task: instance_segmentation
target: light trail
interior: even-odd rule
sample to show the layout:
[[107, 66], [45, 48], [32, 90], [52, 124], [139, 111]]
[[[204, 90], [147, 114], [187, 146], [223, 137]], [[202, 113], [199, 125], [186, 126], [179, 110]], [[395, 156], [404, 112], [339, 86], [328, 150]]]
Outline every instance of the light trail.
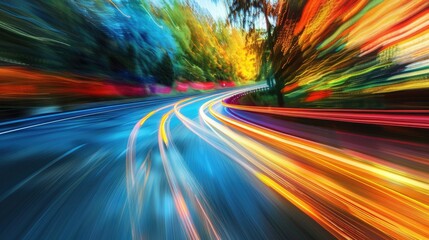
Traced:
[[[122, 0], [28, 1], [0, 1], [0, 80], [1, 118], [26, 117], [0, 123], [0, 239], [66, 239], [70, 238], [119, 239], [379, 239], [429, 239], [429, 97], [429, 0], [384, 0], [227, 1], [232, 24], [211, 18], [200, 1], [126, 1]], [[125, 104], [91, 102], [128, 99], [171, 93], [176, 97], [138, 100]], [[262, 85], [225, 89], [247, 84], [256, 79], [267, 79], [271, 88], [259, 93]], [[265, 15], [268, 32], [254, 31], [259, 15]], [[44, 113], [72, 108], [84, 103], [88, 109], [52, 114]], [[284, 101], [290, 108], [260, 107], [260, 105], [281, 106]], [[241, 29], [233, 21], [242, 22]], [[24, 117], [34, 113], [42, 116]], [[375, 107], [382, 110], [362, 110]]]
[[[195, 98], [188, 98], [166, 106], [161, 110], [169, 110], [161, 117], [158, 133], [158, 144], [164, 168], [174, 200], [178, 215], [188, 238], [201, 239], [205, 231], [212, 238], [220, 239], [225, 234], [224, 229], [210, 207], [207, 198], [183, 163], [183, 158], [175, 144], [175, 131], [170, 129], [172, 118], [176, 117], [185, 127], [235, 162], [260, 182], [277, 193], [313, 219], [333, 235], [343, 239], [369, 238], [388, 239], [392, 238], [407, 239], [426, 239], [429, 226], [429, 172], [389, 162], [390, 160], [361, 153], [345, 148], [341, 149], [270, 129], [251, 122], [244, 118], [229, 114], [226, 107], [242, 111], [270, 113], [279, 109], [251, 107], [227, 104], [224, 100], [258, 88], [254, 87], [241, 90]], [[189, 118], [182, 112], [199, 105], [198, 118]], [[418, 164], [428, 162], [412, 155], [400, 155]], [[194, 224], [200, 219], [206, 223], [204, 232]], [[156, 110], [143, 118], [139, 125], [155, 114]], [[348, 113], [340, 109], [334, 113]], [[377, 114], [374, 110], [368, 114]], [[388, 114], [397, 114], [394, 110]], [[418, 110], [419, 114], [427, 112]], [[356, 114], [360, 111], [350, 111]], [[405, 111], [400, 114], [410, 114]], [[200, 214], [194, 215], [194, 211]]]
[[178, 181], [174, 172], [168, 160], [167, 154], [164, 146], [168, 144], [168, 140], [166, 135], [165, 126], [166, 119], [170, 117], [172, 109], [165, 114], [163, 116], [159, 128], [158, 141], [159, 149], [161, 156], [163, 165], [171, 191], [173, 196], [176, 209], [181, 220], [181, 222], [184, 226], [186, 232], [187, 238], [195, 240], [200, 238], [193, 221], [188, 206], [185, 201], [183, 194], [180, 189]]
[[[264, 155], [273, 163], [278, 163], [277, 170], [282, 172], [289, 168], [294, 173], [286, 171], [284, 176], [289, 176], [296, 173], [296, 186], [304, 184], [302, 192], [312, 191], [317, 194], [319, 198], [324, 198], [328, 201], [335, 201], [339, 198], [344, 201], [340, 207], [346, 212], [352, 212], [356, 216], [369, 223], [369, 226], [376, 226], [389, 236], [422, 238], [426, 233], [420, 229], [427, 229], [429, 222], [424, 220], [429, 216], [429, 211], [427, 199], [428, 191], [427, 173], [421, 173], [417, 176], [413, 176], [382, 165], [374, 165], [374, 162], [358, 158], [354, 156], [349, 157], [338, 150], [332, 149], [313, 143], [274, 132], [270, 130], [251, 125], [228, 118], [217, 113], [212, 109], [213, 103], [209, 107], [211, 114], [225, 123], [276, 148], [284, 150], [284, 154], [292, 153], [304, 158], [310, 163], [303, 163], [312, 167], [301, 167], [301, 163], [286, 158], [273, 152], [268, 152]], [[344, 184], [340, 184], [327, 178], [330, 174], [327, 170], [334, 170], [337, 177], [330, 179], [339, 179], [338, 174], [342, 174], [341, 179], [350, 177], [349, 185], [358, 184], [360, 188], [367, 189], [380, 199], [390, 199], [391, 208], [380, 205], [378, 199], [371, 199], [362, 195], [356, 194], [344, 187]], [[273, 184], [273, 180], [267, 179], [268, 176], [263, 176], [262, 180], [284, 196], [284, 190], [279, 190], [279, 186]], [[341, 219], [336, 219], [337, 213], [331, 213], [330, 220], [336, 224], [328, 226], [335, 231], [336, 226], [341, 224]], [[396, 221], [394, 225], [401, 226], [401, 229], [393, 229], [387, 222]], [[399, 214], [391, 209], [398, 209], [399, 206], [404, 213]], [[416, 219], [410, 219], [408, 213], [414, 212]], [[279, 162], [280, 158], [292, 162], [293, 164]], [[391, 183], [399, 183], [400, 188], [391, 187]], [[311, 181], [311, 176], [317, 176], [318, 181]], [[321, 205], [317, 206], [313, 209], [323, 209]], [[404, 230], [410, 235], [402, 235]], [[349, 224], [345, 224], [342, 228], [346, 229]], [[348, 231], [342, 234], [349, 234], [354, 232]], [[243, 144], [242, 139], [235, 140]], [[256, 149], [249, 145], [248, 149]], [[329, 168], [321, 172], [322, 168]], [[350, 204], [343, 205], [345, 201]], [[235, 139], [236, 135], [229, 138]], [[352, 235], [350, 237], [357, 237]]]
[[[184, 165], [181, 160], [181, 156], [176, 147], [170, 133], [170, 121], [174, 112], [173, 106], [176, 107], [181, 103], [188, 101], [194, 98], [186, 98], [175, 103], [167, 105], [152, 111], [142, 118], [135, 126], [129, 138], [127, 158], [127, 177], [130, 183], [128, 185], [129, 197], [136, 198], [132, 193], [136, 191], [141, 192], [144, 190], [135, 188], [135, 152], [136, 140], [139, 130], [147, 120], [159, 112], [170, 108], [172, 108], [162, 115], [159, 125], [158, 132], [158, 146], [162, 161], [162, 163], [178, 215], [185, 230], [188, 239], [202, 239], [195, 225], [193, 217], [190, 210], [188, 200], [191, 202], [191, 206], [193, 210], [198, 210], [199, 220], [205, 221], [205, 233], [208, 233], [211, 239], [221, 239], [214, 224], [210, 218], [216, 218], [203, 192]], [[133, 230], [133, 237], [137, 239], [141, 237], [138, 229]], [[142, 200], [140, 197], [136, 202], [132, 200], [131, 204], [139, 204]], [[213, 96], [209, 96], [197, 99], [200, 101]], [[146, 183], [148, 172], [142, 187], [146, 187]], [[169, 160], [170, 157], [174, 158], [174, 163]], [[140, 168], [148, 162], [147, 158]], [[133, 227], [138, 228], [135, 223], [134, 222]], [[134, 216], [135, 219], [140, 216]], [[185, 192], [181, 191], [185, 188]]]
[[429, 110], [357, 110], [335, 109], [313, 109], [291, 108], [268, 107], [250, 106], [227, 103], [226, 101], [221, 103], [226, 107], [232, 109], [261, 113], [266, 113], [276, 115], [292, 117], [315, 119], [324, 120], [344, 122], [359, 123], [375, 125], [393, 126], [404, 127], [429, 129]]

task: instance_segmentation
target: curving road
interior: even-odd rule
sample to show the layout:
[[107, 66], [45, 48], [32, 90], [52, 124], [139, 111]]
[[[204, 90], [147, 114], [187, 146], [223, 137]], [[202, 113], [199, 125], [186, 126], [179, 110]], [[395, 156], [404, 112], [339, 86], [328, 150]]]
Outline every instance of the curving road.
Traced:
[[258, 87], [248, 87], [200, 95], [155, 99], [7, 122], [0, 125], [0, 194], [0, 239], [200, 239], [266, 239], [397, 238], [428, 238], [429, 220], [429, 148], [427, 130], [371, 125], [351, 123], [342, 123], [340, 119], [303, 119], [283, 114], [277, 116], [232, 106], [222, 100]]

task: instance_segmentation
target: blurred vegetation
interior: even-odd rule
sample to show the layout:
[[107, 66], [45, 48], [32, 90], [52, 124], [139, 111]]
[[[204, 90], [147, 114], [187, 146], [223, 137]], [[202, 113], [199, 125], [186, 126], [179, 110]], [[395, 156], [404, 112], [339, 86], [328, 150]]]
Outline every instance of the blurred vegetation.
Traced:
[[224, 22], [217, 22], [195, 4], [179, 1], [171, 1], [167, 3], [155, 5], [145, 0], [122, 1], [82, 0], [67, 1], [47, 0], [16, 0], [0, 2], [0, 66], [18, 66], [58, 73], [70, 73], [99, 78], [134, 83], [158, 83], [171, 86], [175, 80], [202, 81], [214, 82], [220, 80], [247, 81], [256, 78], [257, 69], [254, 49], [247, 47], [244, 32]]
[[[238, 25], [252, 33], [257, 32], [261, 37], [254, 41], [259, 49], [258, 58], [261, 65], [260, 77], [266, 79], [272, 90], [270, 94], [277, 95], [277, 105], [282, 106], [286, 100], [288, 105], [307, 105], [306, 102], [324, 101], [328, 99], [339, 102], [355, 102], [351, 99], [361, 99], [366, 102], [371, 94], [378, 99], [387, 96], [406, 96], [399, 101], [406, 102], [412, 94], [427, 92], [429, 85], [429, 25], [426, 25], [429, 8], [426, 0], [409, 1], [405, 0], [389, 1], [350, 1], [346, 0], [332, 1], [310, 0], [301, 1], [285, 0], [227, 0], [229, 7], [229, 18], [233, 24]], [[396, 94], [396, 92], [409, 92], [402, 94]], [[412, 103], [419, 107], [421, 103]], [[309, 105], [321, 105], [317, 103]]]

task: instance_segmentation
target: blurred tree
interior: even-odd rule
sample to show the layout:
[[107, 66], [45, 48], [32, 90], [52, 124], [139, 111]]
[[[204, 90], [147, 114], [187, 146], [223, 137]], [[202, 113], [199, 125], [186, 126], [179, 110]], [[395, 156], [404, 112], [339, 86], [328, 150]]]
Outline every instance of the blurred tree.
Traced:
[[182, 78], [193, 81], [208, 81], [213, 82], [219, 80], [229, 80], [242, 81], [253, 80], [255, 76], [255, 60], [252, 51], [246, 48], [246, 43], [244, 40], [244, 35], [241, 31], [235, 30], [228, 24], [221, 22], [215, 22], [212, 17], [205, 14], [196, 7], [195, 8], [191, 5], [185, 5], [177, 1], [173, 1], [173, 3], [161, 9], [155, 9], [155, 15], [165, 22], [179, 46], [175, 56], [175, 63], [174, 67], [179, 78]]
[[173, 65], [170, 57], [168, 53], [164, 53], [162, 57], [160, 62], [158, 64], [154, 69], [154, 73], [153, 74], [155, 77], [158, 83], [159, 83], [166, 86], [172, 86], [174, 82], [174, 74]]
[[[277, 6], [274, 1], [266, 0], [227, 0], [229, 7], [229, 17], [234, 25], [236, 22], [250, 33], [260, 32], [263, 31], [262, 35], [265, 35], [265, 39], [261, 42], [259, 51], [261, 52], [260, 57], [260, 65], [262, 66], [261, 70], [265, 70], [259, 77], [265, 77], [269, 86], [273, 86], [271, 85], [273, 73], [271, 73], [272, 55], [275, 37], [273, 36], [274, 30], [274, 25], [277, 15], [274, 13]], [[283, 107], [284, 103], [283, 95], [281, 92], [283, 85], [281, 81], [275, 80], [276, 84], [274, 85], [277, 98], [278, 105]], [[255, 23], [261, 20], [265, 22], [265, 28], [264, 30], [257, 27]], [[258, 39], [252, 39], [256, 41], [261, 41]], [[254, 45], [258, 43], [255, 41]]]
[[255, 61], [253, 52], [246, 48], [243, 32], [236, 30], [224, 22], [215, 22], [212, 17], [198, 8], [196, 4], [191, 4], [187, 1], [172, 1], [160, 7], [145, 0], [124, 0], [110, 1], [96, 0], [92, 1], [80, 0], [68, 1], [46, 0], [18, 0], [12, 1], [0, 2], [0, 8], [4, 14], [0, 14], [0, 21], [3, 25], [0, 35], [0, 50], [2, 54], [0, 61], [55, 72], [63, 72], [112, 80], [136, 82], [149, 81], [149, 76], [156, 72], [158, 81], [169, 86], [175, 77], [193, 81], [212, 81], [225, 80], [246, 81], [254, 78]]
[[[275, 81], [275, 90], [277, 95], [279, 106], [284, 106], [283, 99], [284, 94], [283, 89], [286, 84], [290, 81], [291, 77], [296, 75], [298, 71], [294, 71], [302, 64], [303, 53], [301, 48], [295, 47], [298, 40], [294, 35], [293, 32], [296, 22], [300, 19], [303, 7], [306, 1], [281, 0], [277, 7], [277, 11], [279, 14], [273, 38], [271, 52], [271, 63], [272, 70], [270, 75]], [[290, 69], [290, 71], [285, 71], [285, 69]]]

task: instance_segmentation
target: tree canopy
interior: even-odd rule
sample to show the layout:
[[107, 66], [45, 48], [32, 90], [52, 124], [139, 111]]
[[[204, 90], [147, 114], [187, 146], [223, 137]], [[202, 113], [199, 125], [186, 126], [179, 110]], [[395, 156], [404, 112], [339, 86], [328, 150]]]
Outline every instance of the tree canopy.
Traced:
[[[129, 82], [151, 83], [154, 78], [157, 82], [169, 85], [175, 80], [204, 81], [232, 80], [237, 81], [254, 80], [256, 72], [255, 52], [246, 46], [244, 32], [223, 22], [218, 22], [195, 5], [177, 1], [157, 5], [145, 0], [87, 1], [83, 0], [69, 1], [57, 1], [53, 0], [35, 1], [18, 0], [11, 2], [1, 2], [0, 29], [1, 62], [5, 65], [17, 65], [61, 73], [65, 72]], [[160, 66], [171, 62], [172, 71], [162, 68], [169, 73], [159, 74]], [[167, 76], [172, 79], [166, 80]]]
[[[271, 69], [276, 82], [274, 88], [279, 100], [279, 105], [283, 104], [283, 97], [286, 96], [290, 105], [319, 98], [313, 96], [331, 97], [335, 99], [357, 97], [367, 94], [377, 94], [429, 87], [427, 80], [429, 65], [428, 43], [429, 26], [425, 25], [428, 8], [427, 1], [408, 1], [404, 0], [394, 1], [324, 1], [318, 0], [296, 1], [287, 0], [271, 1], [267, 0], [257, 1], [229, 0], [230, 20], [240, 24], [251, 31], [258, 30], [265, 33], [264, 44], [259, 48], [270, 56], [262, 59], [268, 61], [270, 66], [261, 69]], [[255, 29], [254, 23], [263, 18], [266, 24], [266, 29]]]

